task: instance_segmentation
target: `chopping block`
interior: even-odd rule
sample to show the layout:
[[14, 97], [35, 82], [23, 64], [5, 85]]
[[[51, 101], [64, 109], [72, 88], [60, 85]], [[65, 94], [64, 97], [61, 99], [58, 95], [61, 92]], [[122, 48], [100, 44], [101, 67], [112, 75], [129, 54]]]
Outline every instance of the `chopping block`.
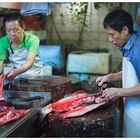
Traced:
[[48, 137], [89, 137], [120, 137], [120, 112], [118, 108], [113, 104], [110, 105], [99, 109], [99, 108], [88, 113], [79, 117], [68, 118], [64, 119], [60, 118], [48, 118], [48, 128], [46, 132], [47, 132]]
[[54, 102], [64, 97], [65, 94], [71, 93], [71, 83], [70, 79], [66, 78], [68, 77], [60, 76], [30, 76], [26, 78], [19, 78], [14, 80], [9, 83], [9, 90], [14, 91], [29, 91], [46, 92], [51, 92], [51, 101]]

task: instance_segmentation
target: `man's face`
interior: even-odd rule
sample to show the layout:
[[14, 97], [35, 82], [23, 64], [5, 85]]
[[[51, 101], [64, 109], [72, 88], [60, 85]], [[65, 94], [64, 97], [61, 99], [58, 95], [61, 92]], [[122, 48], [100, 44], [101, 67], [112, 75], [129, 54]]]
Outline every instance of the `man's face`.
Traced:
[[126, 27], [123, 28], [121, 32], [119, 32], [109, 27], [106, 29], [106, 30], [109, 36], [109, 40], [115, 47], [120, 48], [126, 43], [130, 35]]
[[11, 42], [16, 43], [22, 40], [24, 31], [24, 27], [23, 29], [19, 24], [17, 20], [13, 21], [10, 21], [5, 23], [6, 29], [6, 31], [7, 35]]

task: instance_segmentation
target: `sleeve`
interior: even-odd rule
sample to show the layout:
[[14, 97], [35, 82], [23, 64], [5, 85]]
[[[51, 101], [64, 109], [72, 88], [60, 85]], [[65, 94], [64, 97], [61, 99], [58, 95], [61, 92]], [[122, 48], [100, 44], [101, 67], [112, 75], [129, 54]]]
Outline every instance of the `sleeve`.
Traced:
[[29, 49], [28, 47], [29, 52], [32, 52], [38, 55], [39, 51], [39, 44], [40, 42], [38, 37], [34, 35], [31, 35], [29, 42]]
[[138, 45], [137, 48], [134, 52], [133, 50], [132, 60], [131, 60], [136, 72], [138, 78], [140, 81], [140, 48]]

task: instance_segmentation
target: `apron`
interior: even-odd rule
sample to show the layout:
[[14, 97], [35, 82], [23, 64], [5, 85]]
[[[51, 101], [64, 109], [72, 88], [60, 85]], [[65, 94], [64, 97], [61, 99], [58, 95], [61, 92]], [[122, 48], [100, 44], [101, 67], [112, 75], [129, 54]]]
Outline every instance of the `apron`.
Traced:
[[[28, 53], [27, 49], [23, 48], [23, 49], [16, 50], [13, 52], [10, 48], [8, 49], [9, 55], [9, 59], [12, 64], [13, 68], [17, 68], [21, 66], [25, 63], [26, 63], [28, 55]], [[29, 69], [25, 72], [15, 77], [18, 78], [24, 77], [31, 76], [48, 75], [47, 72], [48, 71], [47, 66], [43, 66], [43, 63], [41, 62], [39, 57], [36, 57], [34, 62], [31, 68]]]
[[[123, 134], [123, 137], [140, 137], [140, 96], [136, 96], [134, 97], [126, 97], [125, 100], [124, 119]], [[128, 58], [124, 57], [123, 58], [123, 73], [122, 77], [123, 83], [123, 88], [127, 88], [132, 87], [139, 83], [135, 70], [133, 66], [129, 60]]]

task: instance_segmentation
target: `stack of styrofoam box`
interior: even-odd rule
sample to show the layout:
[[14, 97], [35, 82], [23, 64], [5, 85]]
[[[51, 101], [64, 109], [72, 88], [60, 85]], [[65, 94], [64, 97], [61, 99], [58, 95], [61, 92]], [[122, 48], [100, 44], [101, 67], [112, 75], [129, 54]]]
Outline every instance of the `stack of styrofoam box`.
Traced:
[[98, 53], [96, 52], [80, 51], [74, 51], [68, 55], [67, 64], [67, 74], [72, 81], [75, 82], [81, 81], [84, 80], [88, 80], [94, 75], [99, 75], [108, 74], [110, 71], [110, 57], [111, 57], [110, 53], [102, 52]]

